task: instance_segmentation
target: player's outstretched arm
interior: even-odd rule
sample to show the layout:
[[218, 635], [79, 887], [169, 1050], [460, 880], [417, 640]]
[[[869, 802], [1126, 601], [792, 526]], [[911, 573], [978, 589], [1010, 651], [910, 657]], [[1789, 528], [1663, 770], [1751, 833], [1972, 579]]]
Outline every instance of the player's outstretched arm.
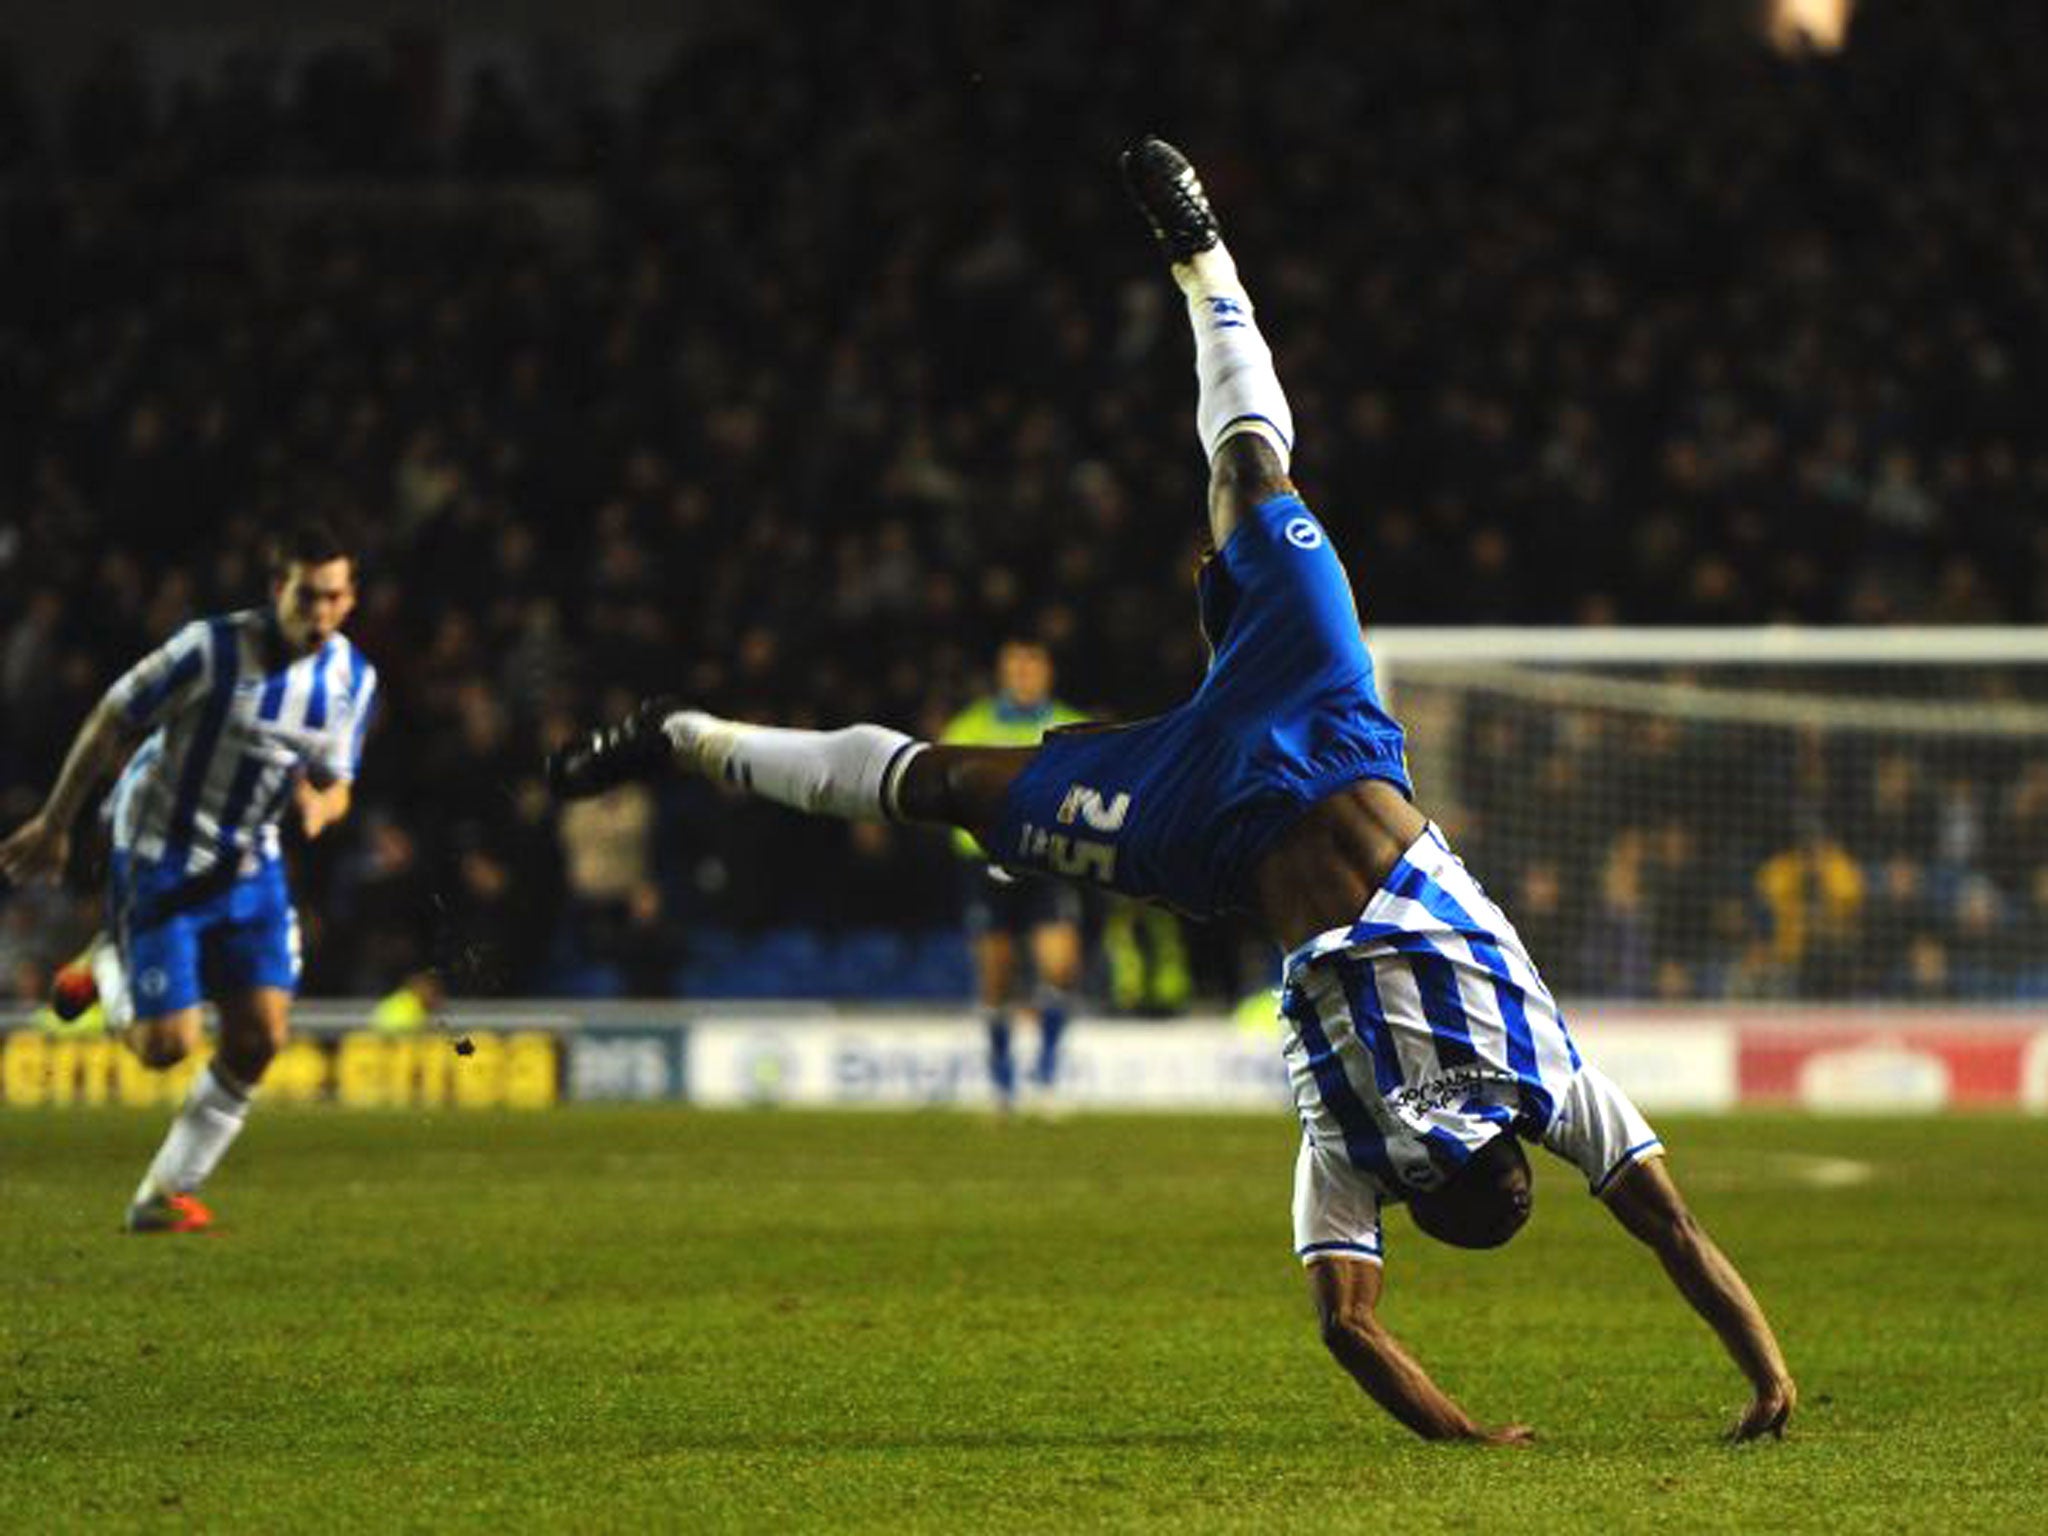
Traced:
[[1308, 1274], [1315, 1297], [1323, 1340], [1333, 1357], [1376, 1402], [1423, 1439], [1466, 1440], [1489, 1444], [1526, 1444], [1534, 1439], [1533, 1429], [1519, 1424], [1490, 1428], [1480, 1425], [1435, 1384], [1406, 1348], [1379, 1322], [1376, 1309], [1383, 1283], [1382, 1267], [1373, 1263], [1323, 1260], [1309, 1265]]
[[1744, 1442], [1767, 1434], [1781, 1438], [1798, 1393], [1768, 1320], [1741, 1275], [1692, 1215], [1660, 1158], [1649, 1158], [1621, 1175], [1603, 1196], [1609, 1209], [1626, 1229], [1654, 1251], [1686, 1301], [1712, 1327], [1753, 1388], [1753, 1400], [1731, 1432], [1731, 1438]]
[[58, 874], [63, 868], [69, 849], [69, 829], [91, 788], [118, 765], [133, 739], [114, 705], [103, 699], [87, 718], [73, 742], [56, 781], [40, 810], [0, 843], [0, 874], [15, 883]]

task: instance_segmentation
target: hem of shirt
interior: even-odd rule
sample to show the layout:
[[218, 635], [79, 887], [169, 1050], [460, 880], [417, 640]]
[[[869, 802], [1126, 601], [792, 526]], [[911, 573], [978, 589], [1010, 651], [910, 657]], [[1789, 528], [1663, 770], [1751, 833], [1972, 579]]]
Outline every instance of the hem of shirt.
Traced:
[[1661, 1154], [1664, 1150], [1661, 1138], [1654, 1137], [1627, 1149], [1597, 1182], [1592, 1184], [1590, 1193], [1596, 1197], [1602, 1194], [1622, 1171], [1643, 1161], [1653, 1154]]
[[[1373, 902], [1386, 887], [1384, 880], [1368, 897], [1358, 916], [1341, 926], [1331, 928], [1309, 938], [1282, 957], [1281, 971], [1284, 986], [1299, 967], [1354, 946], [1351, 934]], [[1435, 822], [1426, 820], [1424, 828], [1404, 849], [1396, 867], [1410, 862], [1409, 855], [1424, 842], [1433, 841], [1448, 852], [1448, 846]]]
[[1290, 830], [1319, 803], [1351, 785], [1371, 781], [1390, 783], [1412, 802], [1413, 794], [1411, 783], [1377, 755], [1352, 757], [1311, 777], [1286, 785], [1284, 792], [1294, 803], [1286, 815], [1278, 816], [1249, 843], [1234, 864], [1224, 888], [1233, 894], [1233, 900], [1222, 903], [1226, 908], [1234, 903], [1250, 910], [1247, 887], [1263, 856]]
[[1331, 1259], [1384, 1265], [1382, 1249], [1354, 1243], [1331, 1242], [1312, 1244], [1296, 1249], [1296, 1256], [1304, 1266], [1317, 1260]]
[[1222, 544], [1215, 549], [1219, 558], [1239, 536], [1261, 519], [1268, 509], [1282, 503], [1290, 503], [1299, 507], [1305, 512], [1309, 511], [1305, 500], [1297, 489], [1274, 493], [1250, 507], [1247, 517], [1240, 518]]

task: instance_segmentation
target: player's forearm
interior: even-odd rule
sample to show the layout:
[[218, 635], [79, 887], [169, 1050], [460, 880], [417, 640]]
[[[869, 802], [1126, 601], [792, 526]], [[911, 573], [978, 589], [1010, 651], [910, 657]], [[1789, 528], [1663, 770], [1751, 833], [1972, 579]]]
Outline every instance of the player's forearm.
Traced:
[[1759, 1390], [1789, 1380], [1789, 1372], [1769, 1322], [1743, 1278], [1699, 1224], [1688, 1219], [1680, 1223], [1656, 1246], [1660, 1261], [1685, 1299], [1716, 1333], [1740, 1371]]
[[1335, 1358], [1379, 1406], [1423, 1438], [1438, 1440], [1481, 1438], [1483, 1430], [1456, 1402], [1434, 1383], [1420, 1365], [1392, 1335], [1375, 1323], [1369, 1327], [1329, 1328], [1324, 1341]]
[[60, 828], [69, 827], [94, 785], [116, 766], [129, 739], [114, 708], [103, 699], [83, 723], [38, 814], [46, 824]]

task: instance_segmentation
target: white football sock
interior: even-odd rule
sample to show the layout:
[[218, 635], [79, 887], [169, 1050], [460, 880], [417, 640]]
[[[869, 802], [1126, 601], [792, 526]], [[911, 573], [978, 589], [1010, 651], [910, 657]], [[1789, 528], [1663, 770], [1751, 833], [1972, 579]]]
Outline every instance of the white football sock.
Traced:
[[1186, 295], [1195, 344], [1198, 384], [1197, 431], [1205, 453], [1212, 459], [1223, 442], [1244, 432], [1260, 435], [1275, 448], [1284, 470], [1290, 463], [1294, 431], [1292, 413], [1275, 371], [1271, 350], [1257, 328], [1251, 303], [1228, 250], [1220, 244], [1172, 267], [1173, 276]]
[[681, 711], [662, 722], [680, 763], [708, 777], [725, 781], [763, 797], [806, 812], [854, 820], [897, 819], [896, 793], [908, 764], [927, 745], [899, 732], [868, 723], [828, 732], [757, 726], [727, 720], [698, 711]]
[[237, 1083], [213, 1061], [195, 1075], [190, 1091], [135, 1196], [138, 1204], [156, 1194], [188, 1193], [197, 1189], [212, 1172], [242, 1128], [250, 1105], [250, 1091]]

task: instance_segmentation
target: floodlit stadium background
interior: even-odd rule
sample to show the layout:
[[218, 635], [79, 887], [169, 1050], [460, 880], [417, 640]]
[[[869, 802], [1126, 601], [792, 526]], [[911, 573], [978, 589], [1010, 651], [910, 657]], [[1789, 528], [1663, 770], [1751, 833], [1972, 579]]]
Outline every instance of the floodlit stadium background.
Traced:
[[[974, 1101], [982, 1090], [951, 855], [939, 836], [818, 824], [681, 783], [556, 815], [535, 778], [543, 746], [658, 689], [755, 719], [933, 728], [980, 687], [994, 643], [1021, 631], [1055, 646], [1064, 697], [1103, 716], [1143, 715], [1183, 696], [1203, 663], [1188, 581], [1200, 544], [1201, 473], [1179, 317], [1111, 168], [1135, 128], [1177, 135], [1209, 174], [1299, 416], [1299, 477], [1345, 551], [1373, 626], [1578, 626], [1757, 626], [2033, 626], [2047, 613], [2048, 102], [2032, 81], [2048, 25], [2022, 0], [1973, 7], [1967, 28], [1924, 5], [1833, 6], [1411, 5], [701, 7], [454, 5], [429, 25], [401, 7], [217, 4], [178, 12], [106, 3], [9, 20], [0, 57], [0, 823], [26, 815], [100, 688], [186, 615], [259, 600], [262, 531], [308, 508], [359, 531], [364, 600], [351, 630], [383, 671], [388, 697], [348, 826], [292, 856], [307, 938], [310, 1045], [272, 1090], [361, 1103], [580, 1096]], [[1911, 667], [1881, 642], [1849, 669], [1634, 654], [1623, 637], [1536, 687], [1392, 666], [1423, 751], [1421, 788], [1605, 1049], [1657, 1102], [2048, 1103], [2048, 779], [2037, 740], [2048, 665], [2023, 643]], [[1164, 1022], [1076, 1033], [1073, 1092], [1081, 1102], [1269, 1102], [1279, 1079], [1266, 1037], [1218, 1021], [1270, 977], [1249, 935], [1099, 907], [1091, 931], [1091, 1016]], [[11, 1102], [156, 1093], [103, 1043], [36, 1032], [49, 973], [95, 925], [89, 898], [9, 891], [0, 906], [0, 982], [16, 1009], [0, 1090]], [[429, 972], [489, 1048], [458, 1064], [436, 1031], [347, 1035], [377, 1000]], [[1807, 728], [1627, 691], [1705, 686], [1779, 697], [1822, 689], [1844, 709]], [[2021, 713], [1926, 738], [1899, 700]]]

